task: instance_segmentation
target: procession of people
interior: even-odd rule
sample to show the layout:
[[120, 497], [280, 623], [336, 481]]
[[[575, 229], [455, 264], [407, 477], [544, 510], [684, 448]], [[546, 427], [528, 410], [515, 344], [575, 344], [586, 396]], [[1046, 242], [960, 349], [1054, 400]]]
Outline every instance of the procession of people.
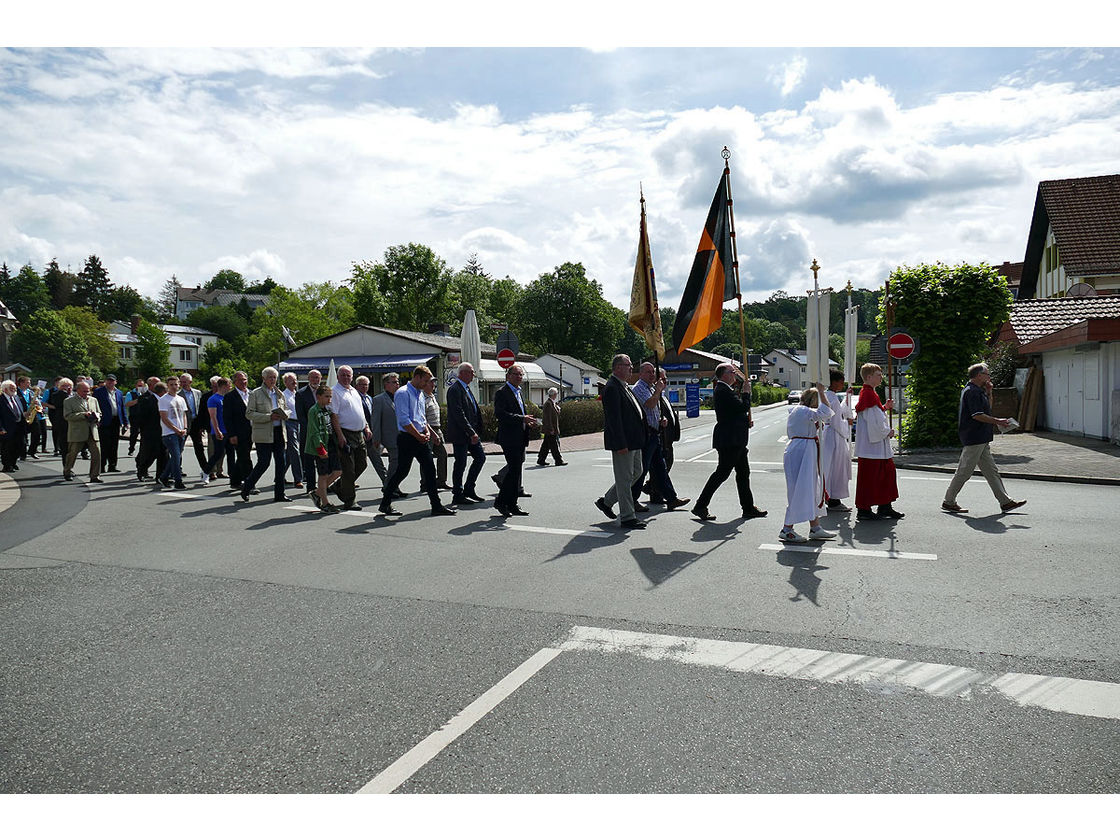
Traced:
[[[118, 452], [125, 439], [136, 456], [136, 481], [184, 490], [191, 471], [182, 464], [187, 441], [193, 450], [201, 486], [225, 478], [237, 501], [248, 502], [271, 467], [273, 502], [291, 502], [287, 487], [306, 494], [323, 514], [362, 510], [356, 494], [369, 461], [382, 482], [378, 513], [391, 517], [401, 514], [393, 503], [408, 496], [400, 488], [416, 462], [432, 516], [454, 516], [459, 508], [485, 503], [475, 484], [487, 457], [482, 444], [482, 410], [471, 387], [476, 371], [464, 362], [446, 389], [446, 431], [431, 369], [416, 365], [403, 384], [397, 371], [383, 375], [381, 394], [369, 396], [369, 378], [342, 364], [334, 386], [325, 385], [321, 371], [310, 370], [305, 386], [271, 366], [261, 370], [258, 387], [250, 389], [247, 372], [212, 377], [206, 395], [193, 387], [190, 373], [137, 380], [134, 389], [122, 393], [113, 374], [96, 384], [88, 377], [57, 377], [50, 388], [32, 387], [27, 376], [5, 381], [0, 392], [0, 456], [4, 472], [16, 472], [21, 461], [46, 456], [48, 419], [54, 442], [52, 455], [63, 458], [62, 479], [73, 482], [79, 459], [88, 460], [88, 481], [103, 484], [102, 473], [118, 472]], [[848, 512], [852, 472], [851, 427], [855, 425], [856, 477], [854, 499], [857, 521], [902, 519], [892, 445], [895, 432], [886, 414], [894, 405], [877, 394], [884, 375], [877, 364], [864, 364], [858, 398], [839, 370], [802, 392], [799, 404], [789, 408], [783, 462], [787, 501], [779, 539], [787, 544], [836, 539], [821, 523], [824, 516]], [[688, 504], [671, 478], [673, 442], [680, 439], [680, 421], [666, 394], [667, 376], [654, 362], [641, 362], [634, 382], [630, 356], [617, 354], [602, 394], [604, 447], [611, 455], [613, 481], [593, 504], [621, 529], [645, 529], [643, 493], [670, 512]], [[716, 419], [711, 442], [718, 461], [691, 510], [697, 521], [711, 522], [711, 499], [733, 471], [743, 520], [766, 517], [751, 491], [748, 440], [753, 421], [750, 382], [738, 365], [727, 361], [715, 368], [712, 402]], [[988, 448], [995, 428], [1006, 428], [1011, 421], [991, 415], [989, 370], [982, 363], [972, 366], [959, 406], [960, 464], [941, 507], [947, 512], [964, 513], [955, 498], [978, 465], [1004, 512], [1026, 504], [1007, 495]], [[542, 426], [523, 396], [524, 366], [513, 363], [492, 402], [504, 466], [494, 478], [499, 490], [492, 506], [502, 518], [525, 516], [523, 468], [530, 440]], [[543, 406], [543, 439], [536, 465], [567, 464], [560, 451], [560, 404], [554, 387]], [[448, 442], [452, 447], [451, 485], [447, 485]], [[453, 493], [448, 505], [439, 494]]]

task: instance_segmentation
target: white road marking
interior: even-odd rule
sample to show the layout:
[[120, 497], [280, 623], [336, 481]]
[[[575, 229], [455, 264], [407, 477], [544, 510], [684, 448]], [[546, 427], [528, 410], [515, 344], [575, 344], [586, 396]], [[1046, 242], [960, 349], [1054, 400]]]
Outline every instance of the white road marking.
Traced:
[[892, 686], [919, 691], [933, 696], [966, 699], [995, 690], [1023, 706], [1031, 706], [1064, 713], [1120, 720], [1120, 684], [1035, 674], [989, 672], [942, 664], [807, 649], [652, 634], [600, 628], [574, 627], [570, 637], [559, 646], [564, 650], [594, 651], [604, 653], [626, 653], [655, 660], [665, 660], [742, 672], [835, 684], [854, 683], [876, 688]]
[[543, 648], [470, 704], [449, 721], [439, 730], [433, 733], [363, 786], [357, 793], [392, 793], [440, 752], [468, 730], [562, 652], [554, 648]]
[[822, 553], [869, 557], [883, 559], [934, 560], [938, 559], [937, 554], [916, 553], [887, 550], [862, 549], [780, 543], [782, 544], [763, 544], [759, 546], [759, 550], [782, 550], [806, 553]]
[[780, 443], [788, 443], [789, 441], [788, 437], [784, 434], [778, 438], [777, 442]]
[[171, 497], [176, 498], [193, 499], [197, 500], [208, 499], [211, 497], [183, 492], [169, 491], [162, 491], [157, 493], [157, 498]]
[[711, 453], [715, 452], [715, 449], [710, 448], [696, 456], [692, 458], [686, 459], [686, 462], [693, 462], [698, 461]]

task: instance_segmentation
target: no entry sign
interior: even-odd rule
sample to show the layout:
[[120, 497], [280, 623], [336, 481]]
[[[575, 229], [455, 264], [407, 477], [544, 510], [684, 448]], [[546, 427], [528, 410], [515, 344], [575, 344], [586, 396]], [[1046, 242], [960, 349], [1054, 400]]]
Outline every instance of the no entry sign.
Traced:
[[516, 354], [510, 349], [506, 348], [499, 351], [496, 357], [498, 363], [501, 368], [506, 369], [512, 367], [516, 360]]
[[909, 358], [917, 350], [916, 343], [912, 336], [904, 332], [899, 332], [890, 336], [887, 341], [887, 352], [893, 359], [902, 360]]

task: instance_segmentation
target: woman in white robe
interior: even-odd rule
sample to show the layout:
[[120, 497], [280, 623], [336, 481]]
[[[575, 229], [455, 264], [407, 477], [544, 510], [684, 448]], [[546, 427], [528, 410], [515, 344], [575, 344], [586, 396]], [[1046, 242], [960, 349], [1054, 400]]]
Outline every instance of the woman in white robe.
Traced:
[[850, 495], [851, 466], [850, 431], [856, 414], [850, 404], [852, 399], [851, 394], [842, 394], [844, 382], [842, 372], [833, 371], [829, 389], [823, 393], [833, 414], [821, 434], [822, 469], [827, 497], [827, 506], [830, 511], [843, 512], [851, 510], [840, 501]]
[[[787, 425], [788, 442], [784, 455], [784, 468], [787, 490], [787, 505], [783, 527], [778, 538], [785, 542], [805, 542], [811, 539], [831, 539], [836, 536], [820, 527], [819, 519], [824, 510], [823, 501], [824, 488], [821, 471], [821, 458], [819, 444], [819, 428], [833, 413], [826, 403], [820, 401], [821, 386], [804, 390], [800, 404], [790, 410]], [[793, 528], [795, 524], [806, 521], [810, 523], [809, 537], [800, 536]]]

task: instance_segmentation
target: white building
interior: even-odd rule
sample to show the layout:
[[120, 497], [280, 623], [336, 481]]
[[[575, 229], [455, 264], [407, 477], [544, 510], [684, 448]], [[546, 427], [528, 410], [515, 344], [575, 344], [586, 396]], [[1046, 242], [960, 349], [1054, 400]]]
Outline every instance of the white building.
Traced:
[[[215, 343], [219, 338], [216, 334], [196, 328], [177, 325], [158, 325], [167, 336], [170, 343], [169, 362], [173, 370], [197, 373], [200, 366], [201, 356], [205, 348]], [[139, 339], [136, 333], [139, 325], [135, 317], [130, 325], [117, 321], [110, 322], [109, 328], [110, 338], [117, 344], [120, 363], [123, 367], [131, 367], [135, 365], [135, 354]]]
[[600, 370], [589, 364], [573, 357], [557, 354], [546, 354], [537, 358], [535, 362], [545, 374], [557, 381], [561, 396], [599, 396], [601, 386], [607, 384]]
[[[812, 386], [808, 379], [808, 366], [807, 351], [803, 350], [783, 349], [774, 349], [765, 356], [764, 363], [770, 382], [792, 390], [803, 390]], [[839, 362], [829, 358], [828, 363], [830, 369], [840, 369]]]

